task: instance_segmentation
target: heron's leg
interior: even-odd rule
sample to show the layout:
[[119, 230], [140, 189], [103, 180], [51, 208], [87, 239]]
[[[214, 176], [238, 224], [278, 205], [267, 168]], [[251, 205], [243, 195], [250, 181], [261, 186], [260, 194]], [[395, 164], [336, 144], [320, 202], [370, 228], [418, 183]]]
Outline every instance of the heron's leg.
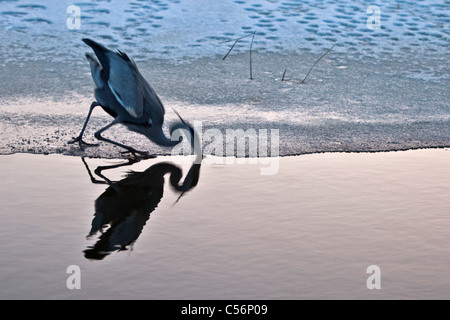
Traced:
[[138, 158], [137, 154], [141, 155], [145, 157], [148, 157], [148, 153], [146, 152], [139, 151], [133, 148], [120, 143], [114, 141], [103, 137], [101, 134], [115, 125], [116, 125], [122, 122], [119, 118], [116, 118], [113, 122], [95, 133], [95, 137], [99, 140], [107, 142], [120, 147], [126, 149], [128, 153], [131, 153], [136, 159]]
[[83, 149], [83, 145], [90, 146], [98, 146], [98, 144], [93, 144], [87, 143], [83, 141], [82, 136], [83, 136], [90, 118], [93, 111], [95, 107], [99, 106], [101, 105], [97, 102], [95, 101], [91, 104], [88, 115], [85, 122], [81, 132], [79, 136], [68, 142], [69, 144], [73, 144], [77, 142], [79, 143], [81, 149]]

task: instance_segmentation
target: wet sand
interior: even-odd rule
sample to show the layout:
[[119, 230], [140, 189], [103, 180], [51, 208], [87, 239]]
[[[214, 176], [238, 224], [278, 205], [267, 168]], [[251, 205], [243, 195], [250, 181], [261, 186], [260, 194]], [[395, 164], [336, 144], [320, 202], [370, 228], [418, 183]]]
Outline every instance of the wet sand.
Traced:
[[[121, 193], [120, 188], [109, 192], [123, 194], [102, 211], [132, 208], [126, 217], [115, 216], [115, 230], [104, 232], [103, 239], [125, 243], [137, 238], [129, 250], [111, 252], [107, 255], [100, 250], [89, 260], [83, 252], [99, 242], [100, 232], [87, 239], [95, 211], [94, 204], [109, 185], [93, 184], [81, 158], [56, 155], [45, 156], [41, 155], [19, 154], [0, 157], [0, 209], [2, 222], [0, 226], [0, 299], [418, 299], [450, 299], [450, 277], [447, 270], [450, 260], [450, 205], [448, 197], [450, 186], [450, 152], [446, 149], [384, 153], [339, 153], [280, 158], [278, 175], [261, 176], [260, 166], [250, 164], [202, 165], [197, 185], [195, 169], [190, 184], [192, 188], [179, 199], [180, 193], [171, 189], [167, 173], [164, 192], [142, 208], [133, 205], [139, 203], [143, 184], [150, 183], [153, 196], [162, 190], [155, 172], [161, 162], [169, 162], [183, 170], [185, 176], [191, 165], [187, 159], [162, 157], [103, 172], [105, 177], [118, 182], [129, 169], [140, 172], [154, 168], [143, 175], [137, 175], [138, 183], [121, 184], [135, 188], [129, 193]], [[366, 288], [367, 266], [377, 265], [381, 268], [382, 290], [372, 292]], [[81, 290], [67, 290], [67, 267], [77, 265], [81, 270]], [[119, 160], [85, 159], [94, 177], [96, 166], [118, 164]]]

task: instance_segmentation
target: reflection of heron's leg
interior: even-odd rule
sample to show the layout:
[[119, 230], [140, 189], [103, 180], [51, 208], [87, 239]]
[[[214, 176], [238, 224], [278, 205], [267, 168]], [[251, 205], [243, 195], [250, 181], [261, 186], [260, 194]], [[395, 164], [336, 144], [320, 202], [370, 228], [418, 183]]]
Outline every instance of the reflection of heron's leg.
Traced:
[[81, 132], [79, 136], [68, 142], [69, 144], [73, 144], [77, 142], [79, 143], [81, 149], [83, 149], [83, 145], [90, 146], [98, 146], [98, 144], [92, 144], [84, 142], [82, 138], [86, 129], [88, 123], [92, 113], [95, 107], [100, 106], [100, 104], [94, 101], [91, 105], [90, 108], [89, 112], [83, 127]]
[[91, 182], [95, 184], [108, 184], [108, 182], [104, 181], [97, 180], [92, 174], [92, 173], [84, 157], [82, 157], [82, 160], [89, 175], [91, 179]]
[[138, 162], [134, 159], [129, 159], [128, 162], [120, 164], [108, 166], [100, 166], [96, 168], [95, 173], [98, 176], [103, 179], [104, 179], [104, 181], [98, 180], [94, 177], [84, 157], [82, 157], [82, 160], [87, 170], [93, 184], [101, 184], [105, 185], [106, 184], [112, 187], [117, 191], [120, 192], [120, 190], [117, 190], [115, 186], [115, 182], [112, 181], [102, 174], [102, 171], [107, 170], [114, 169], [126, 166], [130, 166]]
[[139, 154], [144, 156], [148, 156], [148, 153], [146, 152], [139, 151], [133, 148], [117, 142], [111, 140], [103, 137], [102, 136], [101, 134], [115, 125], [116, 125], [122, 122], [119, 118], [116, 118], [113, 122], [95, 133], [95, 137], [100, 140], [103, 141], [107, 142], [125, 149], [130, 153], [136, 158], [138, 158], [136, 154]]
[[134, 164], [139, 161], [133, 159], [129, 159], [128, 162], [120, 164], [107, 166], [101, 166], [97, 167], [95, 171], [94, 171], [96, 175], [104, 179], [108, 184], [112, 185], [114, 183], [101, 173], [103, 172], [102, 171], [108, 170], [115, 169], [127, 166], [130, 166]]

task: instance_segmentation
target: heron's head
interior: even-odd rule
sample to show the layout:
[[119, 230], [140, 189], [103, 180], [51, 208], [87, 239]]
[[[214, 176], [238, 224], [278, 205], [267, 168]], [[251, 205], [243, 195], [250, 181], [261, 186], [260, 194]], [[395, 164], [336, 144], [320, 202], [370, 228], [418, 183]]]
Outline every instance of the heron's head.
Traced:
[[148, 126], [144, 127], [140, 127], [139, 131], [146, 136], [153, 142], [161, 146], [168, 147], [173, 147], [183, 142], [184, 144], [184, 138], [188, 141], [192, 151], [197, 155], [201, 154], [201, 146], [199, 136], [191, 125], [182, 119], [180, 115], [175, 111], [179, 117], [180, 121], [177, 122], [170, 127], [170, 137], [166, 136], [163, 131], [162, 124]]
[[173, 124], [170, 128], [170, 133], [171, 139], [175, 144], [176, 145], [185, 141], [183, 140], [186, 138], [193, 151], [195, 150], [196, 144], [199, 141], [198, 136], [195, 131], [193, 127], [189, 124], [183, 121]]
[[170, 131], [171, 133], [172, 140], [178, 141], [179, 144], [183, 141], [183, 137], [176, 131], [180, 129], [189, 140], [192, 150], [196, 155], [201, 156], [202, 153], [201, 148], [201, 144], [200, 139], [198, 134], [190, 124], [185, 121], [175, 109], [173, 110], [181, 121], [172, 126]]

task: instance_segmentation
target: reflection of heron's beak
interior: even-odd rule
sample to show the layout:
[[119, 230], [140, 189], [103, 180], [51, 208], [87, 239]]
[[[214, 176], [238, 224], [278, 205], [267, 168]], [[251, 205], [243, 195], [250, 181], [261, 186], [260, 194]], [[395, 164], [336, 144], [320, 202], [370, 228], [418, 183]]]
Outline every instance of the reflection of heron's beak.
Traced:
[[182, 192], [181, 194], [177, 199], [172, 205], [172, 207], [175, 207], [179, 202], [183, 196], [184, 196], [185, 192]]

